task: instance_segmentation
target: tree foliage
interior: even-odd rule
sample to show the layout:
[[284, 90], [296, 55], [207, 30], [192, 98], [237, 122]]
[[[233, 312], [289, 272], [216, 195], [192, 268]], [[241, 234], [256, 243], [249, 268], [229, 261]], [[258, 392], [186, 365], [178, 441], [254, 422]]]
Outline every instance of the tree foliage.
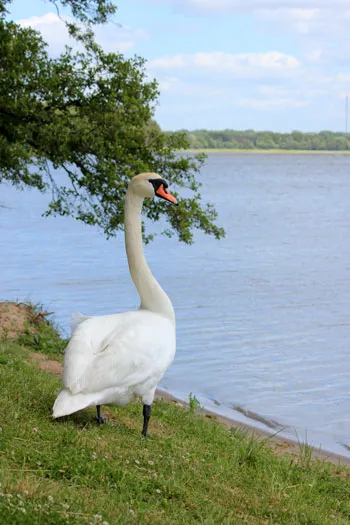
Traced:
[[128, 60], [122, 54], [106, 53], [93, 41], [92, 24], [103, 23], [116, 8], [107, 0], [60, 0], [61, 5], [70, 6], [77, 20], [85, 24], [84, 30], [76, 23], [69, 25], [70, 32], [83, 44], [83, 51], [74, 51], [68, 47], [57, 59], [49, 56], [45, 42], [37, 32], [5, 19], [5, 10], [10, 2], [0, 1], [0, 182], [7, 181], [21, 188], [31, 187], [43, 191], [51, 191], [52, 195], [47, 214], [69, 215], [85, 223], [102, 227], [107, 236], [115, 235], [117, 231], [123, 229], [123, 199], [130, 177], [143, 171], [154, 171], [163, 175], [172, 186], [185, 188], [188, 196], [179, 198], [179, 205], [176, 209], [156, 200], [145, 203], [146, 215], [152, 222], [164, 215], [168, 223], [164, 233], [171, 235], [176, 232], [182, 241], [192, 242], [194, 228], [220, 238], [224, 231], [215, 224], [217, 214], [212, 205], [202, 205], [198, 177], [204, 159], [202, 155], [181, 155], [176, 151], [186, 149], [189, 144], [185, 133], [164, 134], [152, 119], [159, 93], [156, 81], [147, 78], [144, 60], [138, 56]]
[[189, 131], [185, 130], [191, 149], [257, 149], [308, 150], [346, 151], [350, 149], [350, 135], [345, 133], [337, 132], [323, 131], [319, 133], [303, 133], [298, 131], [294, 131], [290, 133], [282, 133], [267, 131], [263, 131], [259, 132], [251, 130], [242, 131], [232, 130], [211, 131], [207, 130], [199, 130]]

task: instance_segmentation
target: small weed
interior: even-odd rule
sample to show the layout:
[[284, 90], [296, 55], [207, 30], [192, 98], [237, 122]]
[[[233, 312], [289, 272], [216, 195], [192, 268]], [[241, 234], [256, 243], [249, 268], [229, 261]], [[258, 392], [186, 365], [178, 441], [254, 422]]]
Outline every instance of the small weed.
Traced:
[[257, 464], [259, 459], [261, 459], [261, 451], [266, 447], [266, 443], [268, 440], [268, 438], [263, 439], [243, 429], [236, 429], [231, 433], [235, 439], [236, 444], [234, 453], [236, 461], [240, 464], [247, 464], [253, 466]]
[[24, 333], [19, 335], [18, 340], [20, 344], [30, 348], [34, 351], [53, 356], [54, 355], [62, 355], [67, 344], [67, 340], [61, 338], [60, 334], [53, 324], [45, 320], [33, 329], [33, 325], [30, 323], [26, 323], [26, 328]]
[[194, 412], [197, 409], [201, 407], [199, 400], [196, 397], [196, 396], [191, 393], [189, 395], [189, 406], [190, 412]]
[[2, 329], [2, 333], [0, 338], [0, 342], [3, 341], [9, 340], [8, 339], [9, 329], [6, 327]]
[[305, 440], [306, 441], [300, 441], [299, 437], [298, 436], [299, 457], [299, 464], [301, 464], [304, 468], [309, 469], [312, 461], [313, 451], [313, 447], [307, 443], [307, 435], [306, 433]]

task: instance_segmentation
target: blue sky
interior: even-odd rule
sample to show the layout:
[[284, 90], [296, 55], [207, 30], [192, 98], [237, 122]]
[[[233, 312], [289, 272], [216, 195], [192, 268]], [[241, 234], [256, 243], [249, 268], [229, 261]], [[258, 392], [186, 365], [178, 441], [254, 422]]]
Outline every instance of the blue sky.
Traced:
[[[118, 0], [119, 9], [112, 22], [96, 31], [97, 39], [106, 50], [120, 51], [129, 56], [137, 54], [147, 58], [149, 75], [158, 79], [161, 93], [155, 117], [164, 129], [266, 129], [287, 132], [296, 129], [304, 131], [318, 131], [324, 129], [345, 130], [345, 98], [350, 91], [350, 0], [203, 0]], [[14, 0], [10, 7], [10, 18], [41, 31], [53, 55], [57, 55], [69, 41], [64, 27], [57, 17], [54, 6], [48, 0]], [[61, 9], [61, 15], [70, 16], [69, 11]]]

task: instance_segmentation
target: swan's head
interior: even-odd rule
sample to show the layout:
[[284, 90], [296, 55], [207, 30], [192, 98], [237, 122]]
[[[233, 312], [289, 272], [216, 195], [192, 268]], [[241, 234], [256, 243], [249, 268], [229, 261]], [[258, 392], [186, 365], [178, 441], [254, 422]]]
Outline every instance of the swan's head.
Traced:
[[177, 200], [168, 190], [168, 182], [159, 175], [155, 173], [143, 173], [133, 177], [129, 185], [132, 189], [133, 192], [142, 198], [152, 198], [157, 196], [166, 200], [172, 203], [177, 204]]

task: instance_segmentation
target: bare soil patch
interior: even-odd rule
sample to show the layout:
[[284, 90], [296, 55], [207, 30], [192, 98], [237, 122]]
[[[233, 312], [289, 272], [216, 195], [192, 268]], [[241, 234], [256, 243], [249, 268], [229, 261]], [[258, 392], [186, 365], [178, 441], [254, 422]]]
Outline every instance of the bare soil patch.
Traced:
[[25, 333], [29, 328], [34, 333], [36, 332], [36, 328], [42, 323], [47, 321], [45, 320], [46, 312], [38, 312], [29, 304], [4, 301], [6, 302], [0, 302], [0, 338], [4, 337], [11, 338], [16, 338], [21, 334]]
[[57, 361], [52, 360], [46, 355], [40, 353], [32, 352], [31, 355], [31, 362], [33, 365], [46, 372], [52, 373], [61, 378], [63, 368], [62, 364]]

